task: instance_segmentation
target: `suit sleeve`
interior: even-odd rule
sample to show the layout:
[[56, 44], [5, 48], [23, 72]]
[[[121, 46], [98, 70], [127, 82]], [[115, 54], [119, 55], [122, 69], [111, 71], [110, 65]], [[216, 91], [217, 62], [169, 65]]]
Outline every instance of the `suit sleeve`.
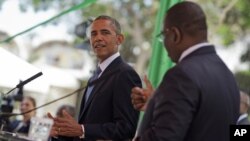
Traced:
[[121, 140], [126, 139], [132, 139], [136, 131], [138, 119], [139, 117], [139, 112], [134, 109], [132, 104], [130, 95], [131, 93], [131, 89], [136, 86], [142, 87], [141, 81], [138, 75], [135, 71], [131, 69], [132, 70], [124, 70], [118, 74], [114, 80], [113, 86], [111, 86], [113, 90], [113, 98], [112, 102], [113, 112], [113, 122], [110, 122], [102, 124], [85, 124], [86, 138], [88, 133], [91, 133], [92, 138], [93, 137], [98, 137], [105, 139]]
[[142, 141], [156, 141], [160, 140], [173, 141], [183, 141], [194, 116], [196, 111], [199, 104], [199, 89], [191, 79], [183, 72], [179, 69], [176, 68], [169, 71], [165, 76], [160, 86], [153, 97], [151, 102], [152, 114], [145, 114], [152, 116], [150, 121], [147, 123], [148, 125], [141, 134], [140, 139]]

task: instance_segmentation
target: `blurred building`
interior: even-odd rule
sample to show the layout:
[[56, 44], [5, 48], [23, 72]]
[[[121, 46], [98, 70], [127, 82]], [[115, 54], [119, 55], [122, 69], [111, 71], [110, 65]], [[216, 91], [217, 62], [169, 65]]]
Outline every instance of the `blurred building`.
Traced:
[[[0, 43], [0, 64], [1, 68], [0, 73], [0, 92], [3, 94], [12, 88], [14, 88], [19, 82], [21, 80], [23, 81], [42, 71], [43, 75], [32, 81], [24, 86], [24, 95], [29, 95], [33, 97], [37, 100], [37, 106], [42, 105], [53, 100], [57, 99], [70, 93], [81, 87], [84, 81], [88, 80], [91, 74], [91, 70], [94, 68], [95, 62], [93, 58], [88, 51], [72, 47], [73, 45], [67, 42], [63, 41], [51, 41], [43, 43], [31, 51], [28, 61], [22, 59], [17, 56], [18, 50], [13, 54], [11, 50], [6, 50]], [[55, 114], [57, 108], [63, 104], [68, 104], [73, 105], [77, 107], [78, 100], [80, 100], [79, 96], [82, 96], [77, 94], [64, 99], [59, 101], [55, 103], [42, 108], [37, 111], [38, 116], [44, 116], [48, 112]], [[17, 109], [13, 112], [19, 112]], [[14, 90], [11, 94], [15, 94]]]

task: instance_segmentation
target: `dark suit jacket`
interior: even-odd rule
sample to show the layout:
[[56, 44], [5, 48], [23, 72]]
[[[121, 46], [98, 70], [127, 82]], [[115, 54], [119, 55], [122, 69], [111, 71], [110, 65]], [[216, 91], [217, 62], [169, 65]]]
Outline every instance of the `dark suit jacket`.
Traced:
[[[85, 99], [84, 95], [83, 97], [81, 107], [79, 115], [79, 123], [83, 124], [85, 128], [85, 137], [84, 141], [90, 141], [99, 139], [123, 141], [124, 140], [132, 139], [136, 131], [139, 116], [139, 112], [134, 109], [130, 99], [131, 89], [136, 86], [142, 87], [140, 78], [133, 68], [123, 61], [121, 57], [118, 57], [106, 68], [102, 74], [99, 79], [100, 81], [97, 80], [86, 104], [84, 104]], [[78, 136], [74, 140], [80, 140]], [[85, 94], [87, 90], [83, 93]]]
[[199, 49], [186, 56], [183, 60], [165, 74], [162, 82], [151, 99], [146, 110], [139, 132], [140, 140], [143, 141], [229, 141], [230, 134], [229, 130], [230, 124], [236, 124], [239, 113], [239, 91], [233, 75], [223, 62], [217, 55], [213, 46], [208, 46]]
[[[17, 131], [15, 131], [16, 132], [23, 134], [28, 135], [29, 130], [30, 126], [30, 120], [28, 120], [26, 124], [25, 124]], [[19, 120], [15, 120], [8, 125], [9, 127], [8, 131], [10, 132], [14, 132], [15, 129], [17, 128], [17, 126], [22, 122]]]

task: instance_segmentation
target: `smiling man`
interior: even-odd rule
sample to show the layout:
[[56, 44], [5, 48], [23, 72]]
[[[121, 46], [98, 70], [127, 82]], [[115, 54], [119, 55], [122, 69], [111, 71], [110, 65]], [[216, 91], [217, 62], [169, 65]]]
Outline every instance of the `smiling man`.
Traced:
[[59, 137], [62, 140], [73, 141], [82, 140], [86, 141], [103, 140], [112, 140], [123, 141], [132, 139], [136, 130], [139, 112], [134, 109], [130, 97], [131, 89], [136, 86], [141, 87], [141, 82], [140, 78], [133, 68], [123, 61], [118, 50], [118, 48], [124, 40], [124, 37], [121, 32], [120, 24], [114, 19], [108, 16], [98, 16], [93, 22], [90, 28], [90, 40], [93, 51], [98, 59], [98, 68], [88, 82], [88, 85], [84, 93], [77, 122], [68, 113], [64, 112], [64, 118], [53, 118], [49, 113], [48, 116], [54, 120], [54, 123], [51, 135]]

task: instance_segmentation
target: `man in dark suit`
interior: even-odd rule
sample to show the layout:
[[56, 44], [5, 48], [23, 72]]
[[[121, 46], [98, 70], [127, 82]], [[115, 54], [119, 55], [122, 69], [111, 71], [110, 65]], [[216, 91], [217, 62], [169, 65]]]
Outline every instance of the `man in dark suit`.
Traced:
[[[239, 91], [233, 75], [216, 53], [215, 47], [207, 42], [207, 28], [205, 15], [200, 6], [192, 2], [184, 1], [175, 5], [168, 11], [164, 21], [164, 28], [162, 32], [164, 39], [164, 44], [169, 56], [176, 64], [174, 67], [167, 71], [159, 87], [157, 88], [147, 104], [146, 110], [136, 138], [134, 139], [141, 141], [229, 141], [230, 133], [229, 128], [231, 124], [236, 124], [239, 113]], [[145, 95], [145, 90], [138, 88], [133, 88], [131, 96], [134, 107], [138, 109], [142, 108], [148, 95]]]
[[[98, 67], [100, 71], [98, 75], [96, 74], [89, 80], [87, 89], [85, 90], [80, 109], [78, 123], [69, 114], [64, 111], [64, 118], [54, 118], [49, 114], [47, 115], [55, 120], [51, 134], [53, 136], [58, 136], [74, 137], [74, 140], [94, 141], [95, 140], [114, 140], [118, 141], [129, 140], [133, 138], [136, 130], [139, 114], [139, 112], [133, 108], [130, 97], [131, 89], [136, 86], [141, 87], [141, 82], [140, 78], [133, 68], [123, 61], [118, 51], [118, 46], [123, 42], [124, 38], [121, 32], [120, 24], [114, 19], [108, 16], [99, 16], [92, 22], [90, 29], [90, 40], [92, 48], [98, 59]], [[64, 140], [72, 140], [69, 138], [64, 138]]]
[[248, 94], [243, 91], [240, 91], [240, 117], [238, 119], [237, 124], [240, 125], [250, 125], [250, 122], [248, 118], [248, 111], [250, 104], [250, 99]]

